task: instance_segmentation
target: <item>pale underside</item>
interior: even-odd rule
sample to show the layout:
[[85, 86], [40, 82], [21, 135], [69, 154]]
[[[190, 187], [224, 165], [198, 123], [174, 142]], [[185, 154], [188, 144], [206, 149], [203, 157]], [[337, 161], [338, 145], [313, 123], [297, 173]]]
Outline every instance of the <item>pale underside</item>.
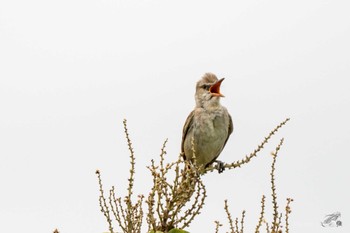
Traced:
[[221, 107], [209, 111], [202, 108], [197, 108], [191, 112], [187, 119], [183, 132], [182, 152], [184, 152], [185, 158], [193, 161], [192, 140], [193, 139], [196, 161], [198, 166], [206, 167], [215, 161], [223, 149], [233, 129], [231, 117], [225, 107], [219, 106]]

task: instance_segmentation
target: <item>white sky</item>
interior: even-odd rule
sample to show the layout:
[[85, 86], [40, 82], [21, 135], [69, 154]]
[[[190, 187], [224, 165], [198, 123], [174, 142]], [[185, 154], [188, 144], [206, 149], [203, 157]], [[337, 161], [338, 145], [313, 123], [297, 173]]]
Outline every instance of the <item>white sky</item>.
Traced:
[[[169, 137], [168, 150], [169, 161], [175, 159], [179, 153], [183, 123], [194, 105], [194, 84], [206, 72], [212, 72], [225, 79], [221, 90], [226, 97], [221, 102], [230, 110], [236, 128], [220, 158], [228, 163], [240, 159], [252, 151], [269, 131], [288, 116], [292, 120], [273, 139], [263, 152], [248, 165], [221, 175], [214, 173], [205, 176], [208, 198], [202, 214], [196, 219], [188, 230], [192, 232], [214, 232], [214, 220], [221, 220], [228, 228], [223, 207], [224, 199], [228, 199], [233, 216], [240, 216], [241, 210], [246, 209], [246, 230], [252, 233], [259, 216], [261, 195], [265, 194], [270, 208], [269, 176], [271, 159], [269, 154], [284, 136], [285, 142], [277, 162], [277, 189], [281, 208], [285, 208], [285, 197], [293, 197], [291, 224], [291, 232], [349, 232], [350, 219], [349, 184], [350, 98], [349, 88], [350, 62], [350, 2], [329, 0], [275, 1], [210, 1], [90, 0], [32, 1], [1, 0], [0, 6], [0, 232], [50, 232], [57, 227], [64, 233], [80, 232], [89, 233], [100, 233], [109, 229], [98, 207], [98, 188], [94, 169], [100, 168], [106, 189], [116, 184], [119, 195], [125, 196], [129, 165], [128, 154], [122, 126], [122, 118], [127, 118], [136, 154], [137, 168], [135, 194], [148, 193], [151, 179], [145, 167], [152, 158], [157, 158], [164, 139]], [[335, 229], [323, 228], [319, 225], [325, 215], [337, 211], [342, 213], [343, 227]]]

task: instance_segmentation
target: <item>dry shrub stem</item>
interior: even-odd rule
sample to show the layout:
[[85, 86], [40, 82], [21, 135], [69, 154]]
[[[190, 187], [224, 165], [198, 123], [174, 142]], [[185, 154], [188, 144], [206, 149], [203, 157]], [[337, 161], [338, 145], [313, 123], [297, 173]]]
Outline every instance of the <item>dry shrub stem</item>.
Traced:
[[239, 230], [238, 221], [239, 223], [238, 216], [235, 220], [235, 228], [237, 230], [230, 233], [239, 233]]
[[271, 167], [271, 174], [270, 172], [271, 178], [271, 186], [272, 194], [273, 214], [273, 220], [271, 228], [271, 232], [278, 232], [278, 230], [280, 226], [280, 221], [278, 220], [279, 216], [278, 209], [277, 196], [276, 192], [275, 175], [275, 167], [277, 156], [278, 153], [284, 141], [284, 139], [283, 137], [273, 153], [272, 151], [271, 155], [273, 156], [273, 161]]
[[[235, 162], [229, 164], [225, 164], [224, 167], [226, 169], [233, 169], [239, 167], [240, 167], [245, 164], [249, 163], [252, 158], [257, 156], [258, 152], [260, 152], [263, 148], [268, 142], [275, 133], [287, 123], [290, 119], [291, 118], [287, 118], [277, 126], [270, 132], [268, 136], [264, 138], [264, 139], [253, 152], [246, 156], [242, 159]], [[218, 170], [218, 165], [214, 165], [216, 166], [211, 166], [204, 169], [205, 172], [211, 172], [215, 170]]]
[[235, 232], [233, 222], [232, 217], [228, 208], [228, 204], [226, 199], [224, 202], [224, 208], [227, 215], [227, 217], [229, 224], [231, 232]]
[[235, 223], [233, 223], [232, 215], [231, 214], [229, 210], [228, 203], [228, 202], [226, 199], [224, 202], [224, 207], [227, 217], [229, 224], [230, 229], [230, 233], [243, 233], [244, 229], [244, 224], [245, 212], [243, 209], [240, 223], [240, 228], [239, 225], [239, 219], [237, 218], [235, 219]]
[[218, 221], [216, 221], [214, 222], [216, 226], [215, 227], [215, 233], [219, 233], [219, 228], [223, 225]]
[[98, 179], [100, 195], [99, 198], [99, 203], [101, 210], [101, 211], [104, 215], [108, 223], [109, 227], [109, 231], [112, 233], [113, 233], [113, 229], [112, 222], [110, 215], [109, 207], [108, 207], [105, 196], [104, 197], [104, 193], [100, 171], [98, 170], [96, 170], [96, 172]]
[[[159, 165], [155, 165], [155, 163], [152, 159], [149, 169], [153, 178], [153, 186], [146, 201], [148, 207], [147, 222], [149, 226], [149, 230], [166, 232], [175, 227], [182, 229], [188, 227], [195, 217], [199, 215], [200, 211], [203, 207], [206, 196], [206, 192], [205, 187], [198, 173], [198, 168], [193, 164], [187, 161], [184, 161], [180, 155], [177, 161], [165, 164], [165, 152], [166, 141], [165, 141], [161, 150]], [[168, 182], [167, 178], [173, 170], [175, 177], [172, 182]]]
[[289, 233], [289, 216], [291, 212], [291, 210], [290, 205], [293, 200], [292, 198], [287, 198], [287, 203], [285, 209], [286, 213], [284, 214], [286, 215], [285, 218], [285, 225], [286, 223], [285, 229], [286, 227], [285, 232], [288, 233]]
[[[145, 203], [147, 207], [146, 219], [149, 233], [158, 231], [166, 233], [174, 228], [182, 229], [187, 228], [199, 214], [204, 205], [207, 196], [205, 187], [200, 175], [203, 170], [206, 172], [218, 169], [214, 166], [210, 167], [204, 169], [189, 161], [184, 161], [181, 154], [176, 161], [169, 163], [165, 161], [167, 140], [165, 140], [161, 148], [160, 159], [158, 163], [151, 159], [151, 164], [147, 167], [151, 174], [153, 183], [151, 190], [146, 198]], [[112, 217], [114, 218], [121, 231], [125, 233], [140, 233], [144, 215], [143, 211], [144, 195], [139, 195], [134, 203], [132, 200], [133, 196], [135, 169], [135, 157], [134, 152], [127, 127], [127, 120], [123, 121], [125, 135], [130, 155], [130, 171], [128, 181], [127, 194], [124, 198], [118, 197], [114, 185], [109, 191], [107, 197], [105, 196], [100, 171], [96, 171], [100, 191], [99, 202], [100, 208], [107, 221], [110, 233], [114, 233]], [[279, 214], [278, 209], [275, 179], [275, 166], [277, 155], [282, 145], [284, 139], [282, 139], [272, 154], [273, 158], [271, 169], [271, 182], [273, 213], [273, 220], [270, 226], [265, 220], [265, 196], [262, 197], [261, 204], [261, 211], [255, 233], [258, 233], [264, 222], [266, 226], [266, 232], [277, 233], [282, 232], [282, 213]], [[251, 154], [243, 159], [229, 164], [225, 164], [225, 168], [232, 169], [247, 163], [257, 154], [277, 131], [289, 121], [289, 117], [269, 133], [269, 134]], [[244, 233], [244, 229], [245, 211], [242, 212], [241, 221], [237, 217], [234, 222], [229, 210], [227, 200], [225, 200], [224, 208], [226, 213], [229, 225], [229, 232], [234, 233]], [[285, 232], [289, 233], [289, 214], [291, 213], [290, 204], [293, 200], [288, 197], [285, 209]], [[219, 233], [219, 230], [222, 225], [219, 221], [215, 221], [215, 232]], [[192, 138], [192, 147], [194, 159], [195, 159], [194, 143]]]
[[[273, 158], [271, 166], [270, 179], [271, 184], [273, 215], [273, 219], [271, 225], [265, 220], [265, 201], [266, 197], [263, 194], [261, 201], [261, 210], [259, 218], [257, 225], [255, 229], [255, 233], [260, 233], [260, 229], [264, 223], [266, 228], [265, 229], [267, 233], [283, 233], [282, 220], [283, 214], [278, 212], [278, 206], [276, 189], [275, 178], [275, 168], [277, 156], [278, 152], [279, 152], [284, 141], [283, 137], [275, 149], [275, 151], [271, 153]], [[245, 211], [242, 212], [241, 223], [239, 228], [239, 220], [237, 217], [233, 225], [233, 220], [228, 208], [227, 200], [225, 200], [224, 207], [227, 217], [229, 224], [230, 229], [230, 233], [244, 233], [244, 225]], [[291, 212], [290, 204], [294, 200], [287, 197], [287, 203], [285, 209], [285, 225], [284, 232], [289, 233], [289, 216]], [[218, 223], [216, 220], [216, 232], [219, 232]]]
[[270, 228], [268, 222], [265, 222], [266, 228], [266, 232], [269, 233], [270, 233]]
[[265, 195], [262, 196], [261, 205], [261, 211], [258, 223], [256, 227], [255, 233], [259, 233], [259, 230], [262, 225], [263, 221], [264, 221], [265, 207], [265, 197], [266, 199]]
[[240, 233], [243, 233], [244, 229], [244, 222], [245, 214], [245, 210], [242, 211], [241, 224], [241, 228]]
[[109, 202], [107, 203], [104, 193], [101, 178], [100, 173], [97, 169], [96, 174], [97, 174], [100, 188], [100, 195], [99, 199], [100, 203], [101, 211], [106, 218], [109, 226], [110, 233], [113, 233], [113, 228], [112, 224], [111, 213], [112, 213], [121, 230], [126, 233], [140, 233], [142, 224], [143, 216], [143, 212], [142, 205], [144, 197], [143, 195], [139, 195], [134, 205], [132, 199], [134, 183], [135, 167], [135, 159], [134, 152], [127, 128], [127, 123], [125, 119], [123, 122], [124, 126], [124, 130], [127, 141], [128, 147], [130, 154], [130, 166], [131, 164], [130, 174], [128, 182], [127, 194], [122, 201], [121, 197], [116, 196], [114, 185], [109, 191], [109, 197], [108, 195]]

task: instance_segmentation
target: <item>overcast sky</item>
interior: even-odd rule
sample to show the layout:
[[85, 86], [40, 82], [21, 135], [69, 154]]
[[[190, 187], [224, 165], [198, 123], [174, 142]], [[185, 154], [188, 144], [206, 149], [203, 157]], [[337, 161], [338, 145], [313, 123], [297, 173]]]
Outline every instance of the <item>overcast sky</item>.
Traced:
[[[189, 112], [193, 109], [195, 84], [206, 71], [226, 78], [222, 85], [223, 103], [232, 115], [235, 129], [220, 157], [223, 161], [230, 162], [240, 159], [251, 152], [273, 128], [287, 117], [292, 119], [271, 141], [267, 147], [249, 164], [239, 169], [204, 176], [208, 196], [205, 208], [188, 230], [192, 232], [214, 232], [216, 219], [227, 225], [222, 231], [228, 230], [224, 208], [224, 199], [228, 199], [233, 217], [240, 216], [242, 209], [246, 210], [246, 232], [252, 232], [258, 220], [261, 195], [267, 195], [267, 220], [272, 220], [269, 178], [272, 151], [283, 136], [285, 141], [276, 164], [277, 188], [279, 204], [283, 210], [287, 196], [294, 198], [290, 220], [291, 232], [349, 232], [350, 218], [349, 188], [350, 96], [349, 90], [350, 60], [350, 2], [329, 0], [263, 1], [186, 1], [116, 0], [64, 0], [58, 1], [36, 0], [0, 0], [0, 232], [51, 232], [57, 227], [64, 233], [101, 233], [109, 229], [98, 207], [98, 188], [95, 169], [101, 170], [106, 189], [116, 184], [118, 196], [126, 194], [129, 160], [122, 122], [127, 117], [136, 155], [136, 169], [135, 194], [148, 194], [151, 178], [146, 168], [152, 158], [157, 158], [163, 141], [168, 138], [168, 162], [176, 159], [180, 151], [182, 127]], [[326, 215], [337, 211], [341, 212], [343, 227], [335, 229], [322, 228], [320, 223]]]

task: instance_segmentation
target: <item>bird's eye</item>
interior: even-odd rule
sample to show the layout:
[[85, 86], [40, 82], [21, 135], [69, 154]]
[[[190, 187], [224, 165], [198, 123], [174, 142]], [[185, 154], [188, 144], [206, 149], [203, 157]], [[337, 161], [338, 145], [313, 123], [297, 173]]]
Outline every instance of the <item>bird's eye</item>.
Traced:
[[209, 84], [203, 84], [202, 87], [203, 89], [208, 90], [209, 90], [210, 86]]

